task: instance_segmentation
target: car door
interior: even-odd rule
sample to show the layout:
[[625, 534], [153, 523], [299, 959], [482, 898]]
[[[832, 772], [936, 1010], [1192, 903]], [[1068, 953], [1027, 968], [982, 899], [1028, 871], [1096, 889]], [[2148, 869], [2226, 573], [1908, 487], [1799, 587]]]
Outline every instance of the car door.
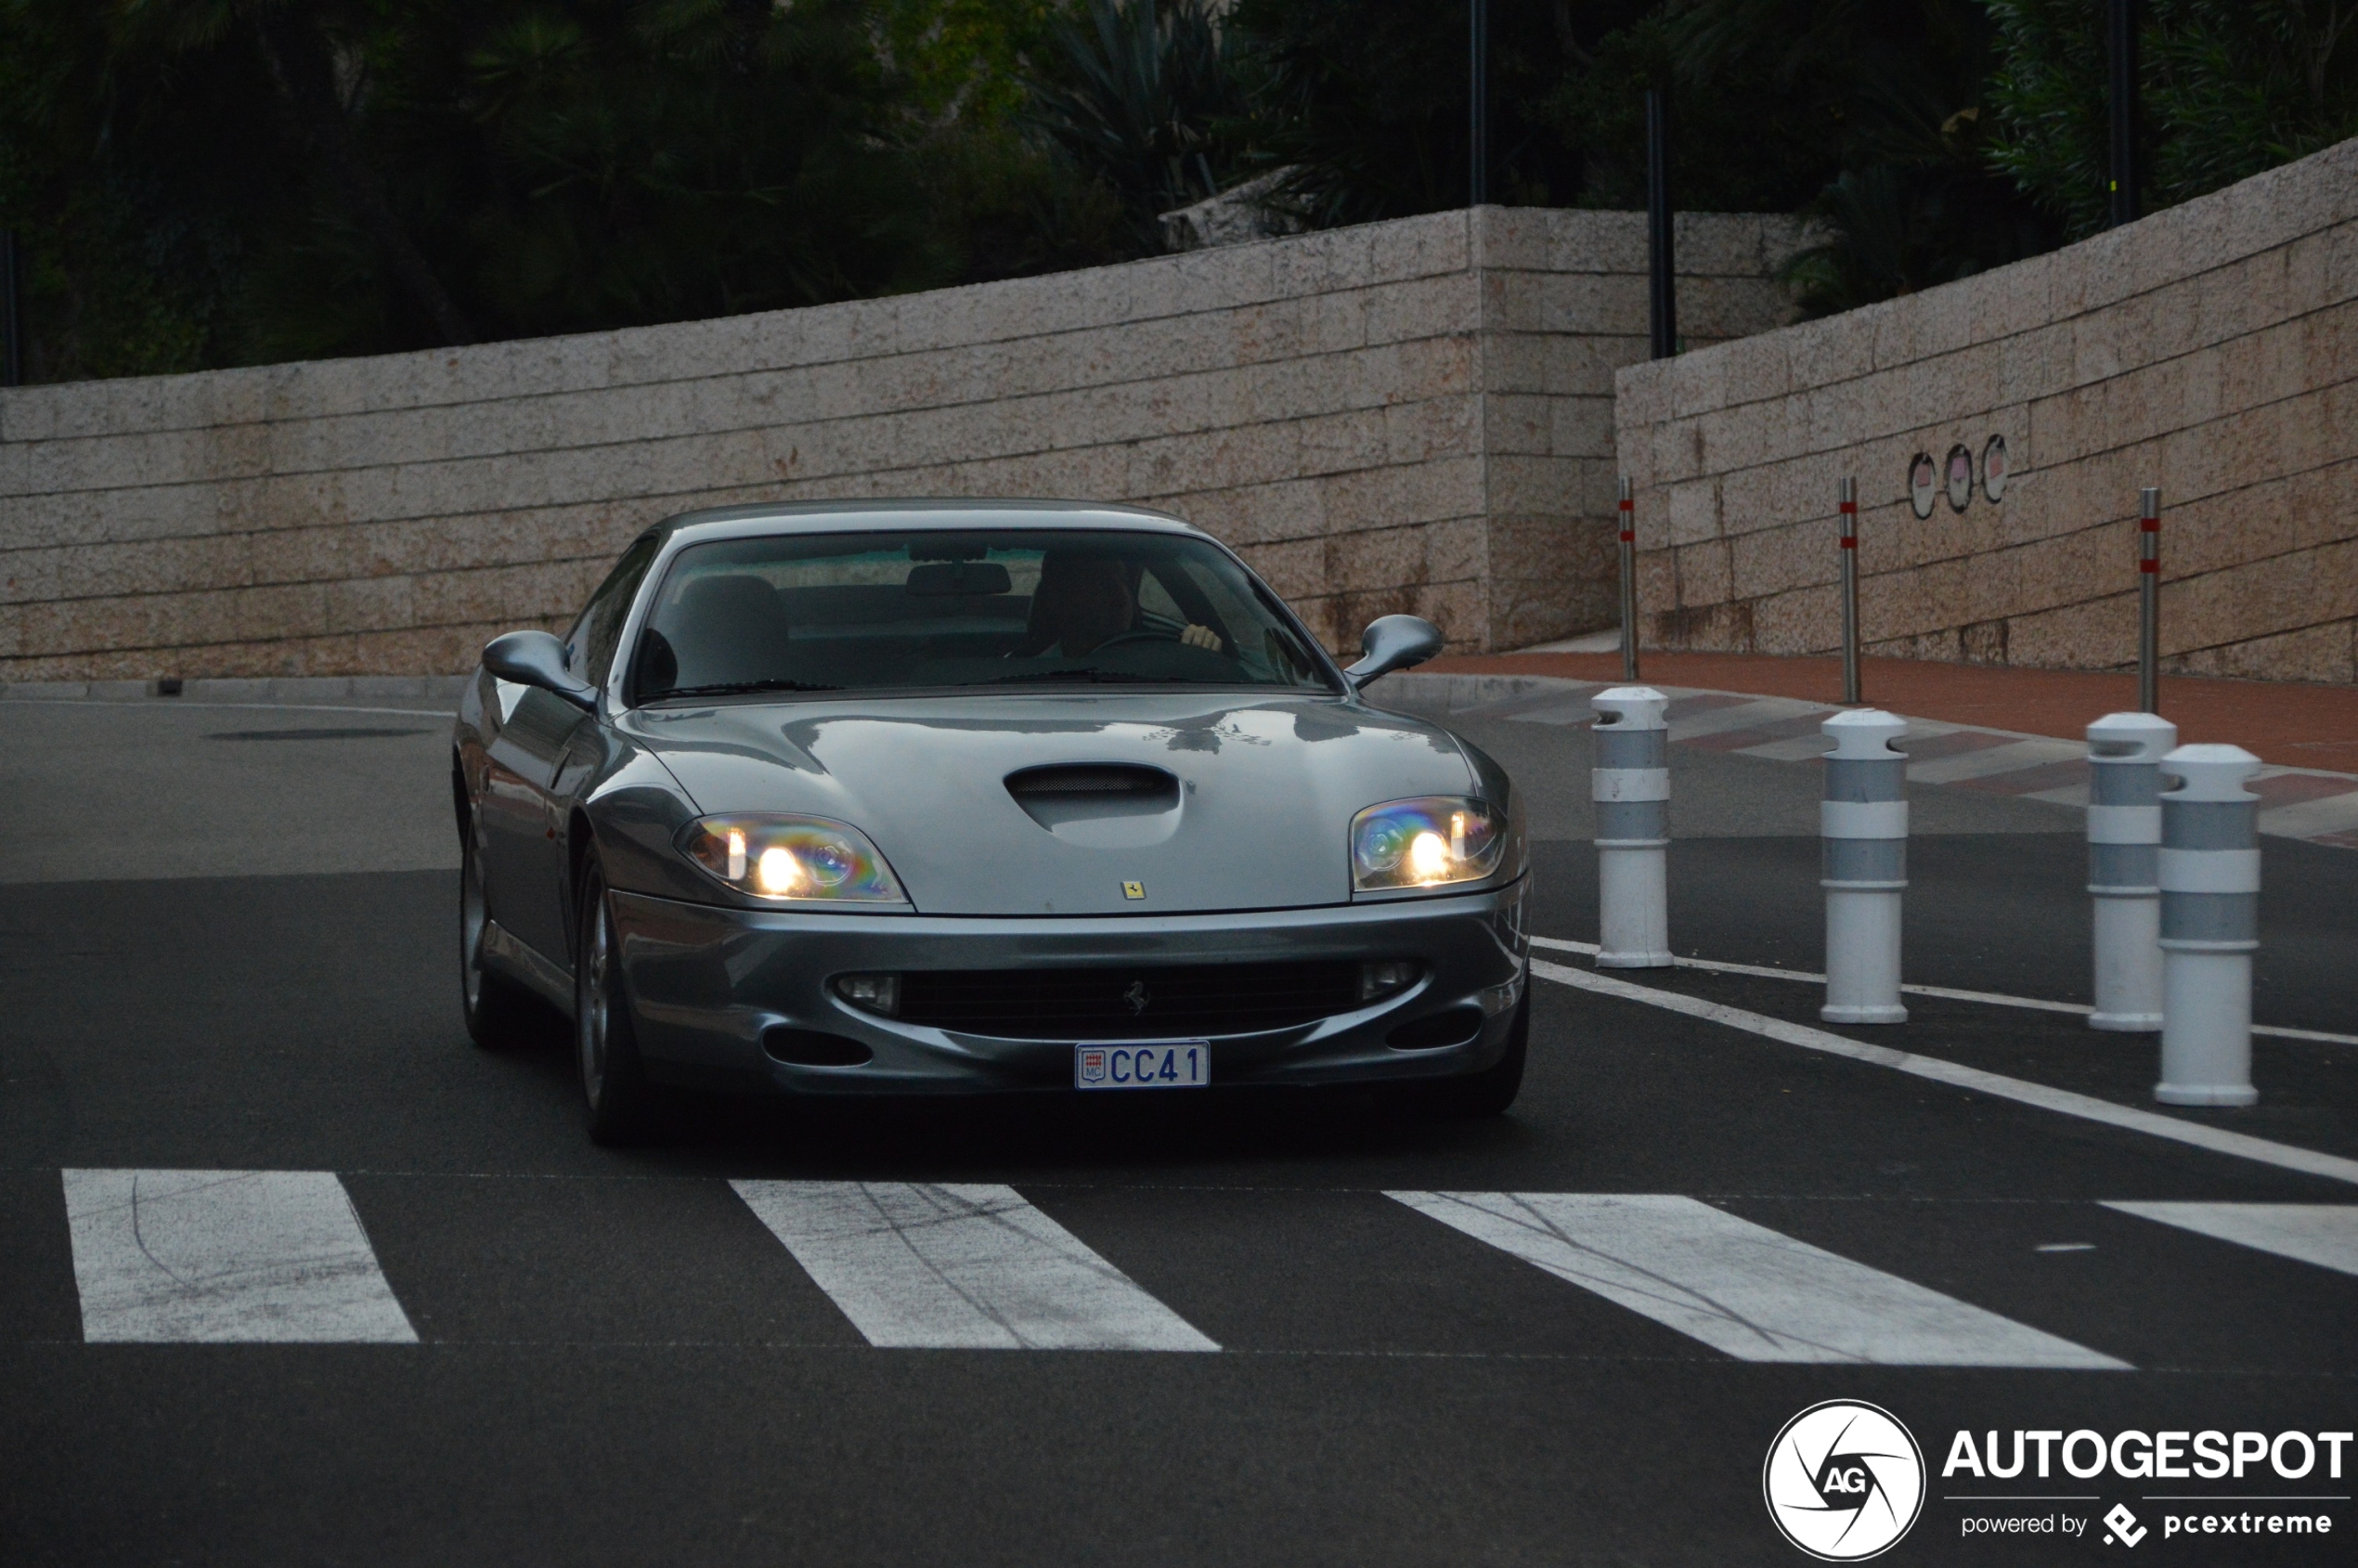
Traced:
[[488, 766], [483, 804], [487, 913], [510, 934], [560, 965], [568, 960], [561, 888], [563, 820], [552, 812], [555, 778], [575, 732], [591, 720], [580, 708], [547, 691], [500, 682], [499, 705], [506, 714], [486, 748]]
[[[567, 855], [568, 797], [581, 783], [580, 758], [596, 756], [596, 718], [550, 692], [499, 683], [503, 718], [487, 748], [489, 772], [485, 807], [487, 910], [505, 930], [559, 965], [570, 965]], [[567, 645], [574, 673], [602, 689], [629, 608], [658, 548], [656, 538], [648, 535], [627, 550], [577, 619]]]

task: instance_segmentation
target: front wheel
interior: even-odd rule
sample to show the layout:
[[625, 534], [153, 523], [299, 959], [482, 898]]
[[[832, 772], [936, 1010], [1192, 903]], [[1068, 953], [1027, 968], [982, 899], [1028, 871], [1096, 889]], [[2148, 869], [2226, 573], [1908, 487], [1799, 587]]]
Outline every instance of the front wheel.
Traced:
[[472, 831], [463, 837], [460, 898], [460, 950], [462, 1014], [467, 1031], [476, 1045], [488, 1051], [520, 1044], [529, 1037], [540, 1016], [535, 1001], [522, 987], [485, 965], [485, 950], [488, 924], [483, 870]]
[[644, 1134], [651, 1108], [652, 1091], [645, 1080], [636, 1044], [635, 1022], [623, 981], [614, 923], [602, 871], [593, 861], [584, 869], [576, 929], [576, 1053], [586, 1103], [588, 1129], [592, 1141], [605, 1146], [627, 1143]]
[[1494, 1066], [1465, 1077], [1444, 1081], [1437, 1108], [1443, 1115], [1466, 1118], [1494, 1117], [1504, 1113], [1518, 1096], [1526, 1064], [1530, 1021], [1530, 984], [1527, 978], [1514, 1016], [1505, 1053]]

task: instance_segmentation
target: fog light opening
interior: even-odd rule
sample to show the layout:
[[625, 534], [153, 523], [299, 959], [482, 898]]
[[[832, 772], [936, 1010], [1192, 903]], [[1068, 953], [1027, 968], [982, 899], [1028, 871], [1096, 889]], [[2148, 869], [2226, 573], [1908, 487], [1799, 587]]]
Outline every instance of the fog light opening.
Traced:
[[833, 983], [837, 993], [843, 1000], [862, 1009], [886, 1017], [896, 1017], [900, 1011], [901, 977], [895, 973], [845, 975], [836, 977]]
[[1359, 995], [1362, 1003], [1376, 1001], [1406, 990], [1418, 978], [1421, 967], [1417, 961], [1406, 959], [1367, 961], [1361, 967]]

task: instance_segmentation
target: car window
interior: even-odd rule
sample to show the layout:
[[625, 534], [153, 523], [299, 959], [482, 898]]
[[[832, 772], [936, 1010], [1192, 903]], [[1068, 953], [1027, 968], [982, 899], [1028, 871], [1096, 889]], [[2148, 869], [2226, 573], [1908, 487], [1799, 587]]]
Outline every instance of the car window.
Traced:
[[680, 551], [654, 595], [631, 677], [630, 700], [798, 690], [966, 689], [1103, 684], [1269, 685], [1332, 691], [1331, 677], [1294, 621], [1235, 559], [1204, 539], [1161, 531], [1030, 530], [1009, 529], [782, 535], [709, 542]]
[[568, 637], [568, 657], [573, 673], [595, 686], [602, 686], [611, 669], [619, 638], [636, 592], [656, 553], [658, 541], [653, 535], [633, 542], [590, 600]]

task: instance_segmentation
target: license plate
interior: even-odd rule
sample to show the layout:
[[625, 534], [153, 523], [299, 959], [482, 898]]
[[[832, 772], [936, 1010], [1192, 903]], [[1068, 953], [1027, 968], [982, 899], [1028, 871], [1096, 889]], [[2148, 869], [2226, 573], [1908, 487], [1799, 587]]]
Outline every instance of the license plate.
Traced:
[[1082, 1090], [1115, 1089], [1156, 1089], [1206, 1086], [1209, 1082], [1209, 1049], [1207, 1040], [1184, 1040], [1115, 1044], [1076, 1044], [1074, 1085]]

